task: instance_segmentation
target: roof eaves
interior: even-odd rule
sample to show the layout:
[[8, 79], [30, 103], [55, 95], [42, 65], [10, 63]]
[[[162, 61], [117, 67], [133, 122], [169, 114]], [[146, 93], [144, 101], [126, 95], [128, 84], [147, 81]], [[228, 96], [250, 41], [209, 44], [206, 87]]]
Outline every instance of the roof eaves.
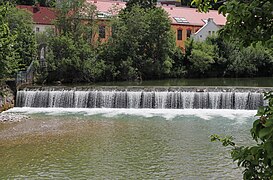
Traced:
[[183, 23], [173, 23], [172, 21], [171, 25], [175, 25], [184, 26], [201, 26], [201, 27], [205, 25], [203, 24], [199, 24], [185, 23], [181, 24]]

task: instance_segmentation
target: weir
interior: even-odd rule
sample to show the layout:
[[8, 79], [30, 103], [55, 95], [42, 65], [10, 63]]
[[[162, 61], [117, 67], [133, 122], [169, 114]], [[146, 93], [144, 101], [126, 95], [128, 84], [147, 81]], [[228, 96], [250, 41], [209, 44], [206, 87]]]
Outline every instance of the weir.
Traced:
[[17, 91], [16, 106], [19, 107], [43, 107], [60, 108], [58, 107], [67, 108], [144, 108], [167, 109], [246, 109], [253, 110], [265, 104], [262, 92], [265, 90], [257, 89], [212, 88], [167, 88], [148, 88], [144, 89], [138, 88], [125, 88], [123, 89], [119, 88], [83, 89], [66, 89], [59, 90], [61, 89], [28, 89]]

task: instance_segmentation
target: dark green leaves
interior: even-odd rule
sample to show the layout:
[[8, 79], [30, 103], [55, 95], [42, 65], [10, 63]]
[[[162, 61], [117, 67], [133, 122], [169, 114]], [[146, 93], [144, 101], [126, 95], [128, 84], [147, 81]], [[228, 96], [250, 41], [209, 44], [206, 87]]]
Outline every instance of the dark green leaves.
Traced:
[[17, 62], [18, 54], [15, 49], [17, 33], [11, 33], [9, 26], [8, 19], [8, 14], [12, 8], [9, 3], [5, 3], [7, 4], [0, 5], [0, 79], [12, 75], [17, 70], [18, 66], [18, 60]]

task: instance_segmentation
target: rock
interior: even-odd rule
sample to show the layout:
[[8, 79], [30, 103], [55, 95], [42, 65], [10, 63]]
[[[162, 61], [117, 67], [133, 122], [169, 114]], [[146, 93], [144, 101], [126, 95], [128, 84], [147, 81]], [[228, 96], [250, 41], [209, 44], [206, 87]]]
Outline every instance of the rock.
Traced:
[[20, 122], [20, 121], [29, 119], [29, 117], [25, 115], [12, 113], [0, 113], [0, 123], [9, 122]]
[[6, 85], [2, 84], [2, 86], [0, 83], [0, 114], [3, 111], [7, 110], [14, 107], [14, 95], [11, 89]]

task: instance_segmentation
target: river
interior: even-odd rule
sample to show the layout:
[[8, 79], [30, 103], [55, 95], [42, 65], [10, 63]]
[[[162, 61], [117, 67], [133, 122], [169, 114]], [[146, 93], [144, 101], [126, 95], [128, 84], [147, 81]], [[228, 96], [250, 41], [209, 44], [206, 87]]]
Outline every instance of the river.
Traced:
[[[218, 143], [210, 143], [210, 134], [232, 135], [238, 145], [249, 145], [254, 143], [250, 135], [250, 129], [254, 120], [257, 107], [265, 103], [261, 93], [265, 88], [245, 88], [237, 89], [230, 86], [251, 87], [273, 87], [272, 78], [256, 78], [252, 79], [215, 79], [175, 80], [152, 81], [137, 83], [138, 82], [99, 83], [95, 85], [82, 85], [75, 87], [58, 87], [32, 88], [24, 90], [18, 92], [17, 101], [18, 106], [3, 113], [13, 113], [27, 115], [30, 119], [12, 123], [0, 123], [0, 178], [5, 179], [187, 179], [191, 180], [222, 179], [228, 180], [242, 179], [242, 171], [230, 157], [230, 149], [222, 146]], [[195, 86], [229, 86], [220, 88], [213, 87], [204, 89]], [[156, 86], [160, 89], [143, 88], [143, 86]], [[107, 86], [102, 89], [95, 90], [97, 86]], [[128, 86], [139, 86], [128, 91]], [[192, 86], [191, 88], [183, 88], [179, 86]], [[114, 86], [120, 86], [117, 91]], [[173, 86], [171, 90], [168, 86]]]
[[163, 109], [127, 109], [95, 108], [91, 109], [85, 108], [15, 108], [4, 113], [17, 113], [30, 115], [31, 119], [16, 123], [6, 124], [0, 124], [0, 153], [1, 157], [0, 166], [0, 177], [4, 179], [130, 179], [242, 179], [242, 169], [238, 169], [230, 157], [229, 150], [218, 143], [211, 143], [209, 136], [214, 133], [234, 136], [237, 143], [241, 145], [252, 144], [249, 130], [254, 120], [255, 110], [225, 110]]

